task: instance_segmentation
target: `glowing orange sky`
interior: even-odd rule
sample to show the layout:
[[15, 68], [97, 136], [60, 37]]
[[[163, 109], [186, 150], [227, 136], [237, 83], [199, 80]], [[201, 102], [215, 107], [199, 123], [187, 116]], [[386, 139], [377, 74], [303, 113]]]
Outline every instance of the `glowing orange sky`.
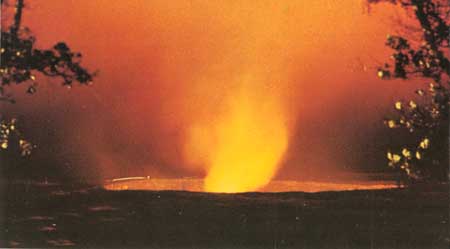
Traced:
[[[384, 114], [400, 88], [393, 83], [377, 80], [374, 72], [377, 65], [387, 59], [389, 52], [384, 45], [386, 34], [395, 32], [392, 17], [403, 17], [403, 11], [390, 5], [378, 5], [369, 15], [363, 0], [334, 1], [326, 0], [304, 1], [164, 1], [129, 0], [125, 1], [79, 0], [75, 1], [39, 0], [29, 2], [23, 21], [38, 36], [38, 46], [48, 47], [60, 40], [66, 41], [72, 49], [83, 52], [85, 66], [101, 71], [93, 87], [78, 87], [69, 91], [41, 86], [41, 90], [34, 98], [20, 97], [19, 103], [47, 116], [49, 120], [57, 120], [52, 128], [66, 137], [60, 143], [66, 147], [59, 155], [66, 155], [70, 164], [85, 175], [96, 173], [106, 177], [134, 174], [177, 175], [203, 175], [204, 171], [187, 160], [184, 149], [189, 130], [194, 124], [210, 122], [225, 112], [227, 99], [240, 87], [239, 78], [246, 74], [256, 75], [258, 79], [247, 84], [249, 88], [262, 93], [254, 96], [262, 103], [270, 96], [280, 100], [290, 138], [288, 148], [283, 158], [278, 178], [300, 179], [311, 176], [329, 177], [347, 167], [360, 167], [366, 154], [358, 150], [377, 134]], [[20, 113], [21, 105], [14, 111]]]

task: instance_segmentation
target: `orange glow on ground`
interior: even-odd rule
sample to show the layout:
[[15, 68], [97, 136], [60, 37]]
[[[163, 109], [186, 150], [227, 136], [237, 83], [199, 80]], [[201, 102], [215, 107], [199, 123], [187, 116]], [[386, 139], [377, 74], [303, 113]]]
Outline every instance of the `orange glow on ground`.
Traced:
[[[270, 182], [265, 186], [254, 191], [261, 192], [294, 192], [298, 191], [305, 192], [336, 191], [359, 190], [389, 189], [398, 187], [392, 182], [368, 182], [362, 183], [358, 182], [350, 183], [334, 183], [310, 181], [289, 181], [275, 180]], [[170, 179], [154, 178], [147, 179], [143, 178], [139, 179], [118, 181], [110, 181], [104, 184], [102, 187], [108, 190], [118, 191], [123, 190], [139, 190], [162, 191], [166, 190], [203, 192], [204, 180], [200, 179], [190, 178]]]

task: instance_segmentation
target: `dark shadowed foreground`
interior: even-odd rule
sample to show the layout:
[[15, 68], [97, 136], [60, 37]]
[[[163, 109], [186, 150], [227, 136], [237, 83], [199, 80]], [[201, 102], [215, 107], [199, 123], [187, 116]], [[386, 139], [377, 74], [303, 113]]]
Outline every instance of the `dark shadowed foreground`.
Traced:
[[52, 247], [73, 246], [79, 248], [117, 247], [122, 248], [136, 247], [145, 248], [448, 248], [449, 240], [448, 185], [428, 187], [420, 190], [403, 189], [309, 193], [264, 193], [222, 194], [164, 191], [107, 191], [102, 189], [46, 184], [27, 184], [22, 183], [5, 186], [2, 204], [3, 220], [0, 242], [2, 247]]

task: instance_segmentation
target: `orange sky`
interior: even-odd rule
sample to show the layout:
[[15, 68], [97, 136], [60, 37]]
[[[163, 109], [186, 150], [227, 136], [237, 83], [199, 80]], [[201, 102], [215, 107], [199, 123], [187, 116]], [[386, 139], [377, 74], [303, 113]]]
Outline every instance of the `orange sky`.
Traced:
[[[186, 142], [190, 130], [194, 125], [214, 123], [227, 109], [228, 99], [244, 86], [252, 95], [252, 101], [259, 103], [276, 102], [288, 131], [289, 143], [281, 161], [277, 179], [337, 178], [335, 173], [367, 168], [383, 167], [384, 148], [385, 140], [377, 138], [382, 130], [381, 121], [397, 94], [411, 91], [412, 87], [404, 87], [406, 83], [377, 80], [375, 72], [376, 66], [387, 60], [390, 51], [384, 46], [386, 34], [395, 32], [395, 18], [403, 18], [403, 10], [390, 5], [375, 6], [369, 15], [363, 0], [334, 1], [328, 0], [302, 1], [160, 1], [131, 0], [123, 1], [94, 0], [35, 0], [28, 3], [23, 22], [37, 35], [39, 47], [49, 47], [57, 41], [66, 41], [72, 49], [83, 53], [85, 65], [100, 72], [92, 87], [76, 87], [69, 91], [63, 88], [47, 87], [50, 82], [44, 79], [37, 94], [32, 97], [18, 95], [19, 104], [9, 111], [21, 115], [25, 114], [32, 117], [34, 128], [45, 126], [43, 134], [31, 135], [40, 144], [53, 143], [41, 148], [41, 152], [54, 155], [57, 162], [66, 164], [67, 172], [108, 177], [138, 174], [166, 176], [202, 176], [206, 173], [186, 158]], [[246, 77], [252, 79], [242, 84]], [[46, 159], [52, 156], [40, 156]]]

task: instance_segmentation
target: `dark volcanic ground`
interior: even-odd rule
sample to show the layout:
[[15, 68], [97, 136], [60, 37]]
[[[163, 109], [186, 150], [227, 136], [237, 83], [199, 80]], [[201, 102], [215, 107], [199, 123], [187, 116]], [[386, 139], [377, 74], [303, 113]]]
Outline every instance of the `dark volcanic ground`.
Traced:
[[367, 248], [449, 248], [449, 185], [420, 187], [420, 191], [416, 189], [403, 189], [311, 193], [266, 193], [218, 194], [165, 191], [161, 192], [143, 191], [107, 191], [103, 189], [45, 184], [27, 184], [22, 183], [4, 185], [1, 205], [2, 211], [0, 247], [52, 247], [103, 248], [107, 247], [128, 248], [136, 247], [145, 248]]

